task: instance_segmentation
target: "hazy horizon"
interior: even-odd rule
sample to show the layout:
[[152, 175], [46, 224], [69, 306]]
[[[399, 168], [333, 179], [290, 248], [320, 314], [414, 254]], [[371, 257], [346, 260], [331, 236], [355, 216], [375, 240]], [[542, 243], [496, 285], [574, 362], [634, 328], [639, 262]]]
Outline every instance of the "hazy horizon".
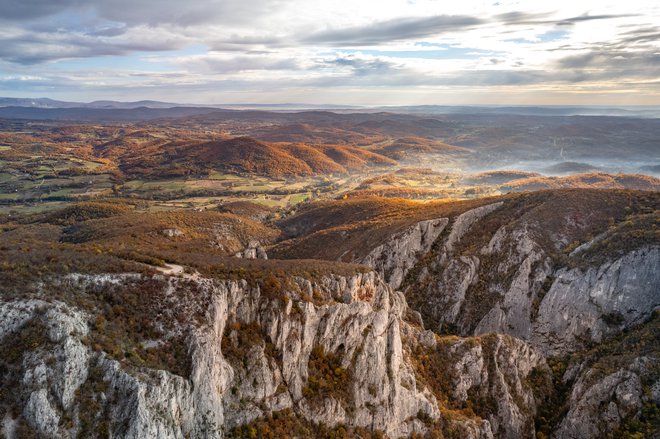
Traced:
[[218, 102], [208, 103], [196, 101], [172, 101], [157, 99], [113, 99], [112, 97], [98, 98], [91, 97], [84, 100], [69, 100], [62, 98], [55, 98], [50, 95], [32, 95], [0, 96], [0, 99], [43, 100], [49, 100], [61, 102], [87, 104], [106, 102], [125, 104], [144, 102], [153, 102], [163, 104], [171, 104], [175, 106], [207, 106], [211, 107], [234, 106], [298, 106], [306, 108], [324, 107], [339, 108], [371, 109], [409, 107], [462, 107], [485, 108], [519, 107], [560, 108], [582, 107], [587, 108], [660, 108], [660, 103], [656, 104], [543, 104], [526, 103], [516, 104], [502, 103], [498, 104], [476, 103], [463, 104], [459, 103], [453, 104], [447, 104], [440, 102], [416, 104], [335, 104], [320, 102], [288, 102], [284, 101], [261, 103], [263, 102]]

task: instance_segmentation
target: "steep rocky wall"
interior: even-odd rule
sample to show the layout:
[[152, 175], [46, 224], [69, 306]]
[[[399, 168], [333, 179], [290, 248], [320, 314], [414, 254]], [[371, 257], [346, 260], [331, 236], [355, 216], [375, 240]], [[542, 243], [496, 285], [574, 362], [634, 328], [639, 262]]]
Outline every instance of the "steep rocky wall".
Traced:
[[488, 430], [497, 438], [515, 438], [535, 436], [534, 418], [536, 414], [537, 401], [529, 379], [533, 371], [542, 374], [549, 374], [543, 355], [522, 341], [505, 335], [493, 334], [470, 338], [446, 337], [434, 335], [429, 330], [419, 334], [418, 343], [413, 344], [413, 351], [417, 354], [413, 359], [422, 378], [442, 396], [443, 392], [450, 408], [463, 408], [467, 407], [488, 423]]
[[552, 354], [560, 353], [566, 349], [580, 346], [579, 338], [587, 338], [594, 342], [599, 342], [606, 336], [618, 333], [623, 329], [640, 323], [648, 317], [652, 311], [660, 306], [660, 277], [657, 272], [660, 265], [660, 247], [646, 247], [631, 252], [620, 258], [597, 267], [568, 269], [563, 268], [554, 273], [555, 280], [539, 306], [537, 318], [533, 322], [532, 342]]
[[449, 223], [447, 217], [438, 219], [422, 221], [393, 236], [386, 242], [372, 250], [366, 257], [359, 262], [376, 270], [393, 289], [399, 288], [408, 271], [416, 264], [419, 257], [427, 253], [437, 238]]
[[[2, 392], [3, 434], [10, 438], [21, 437], [21, 432], [32, 430], [44, 437], [76, 437], [94, 431], [111, 437], [134, 438], [223, 437], [227, 431], [273, 412], [289, 409], [305, 420], [329, 426], [344, 425], [383, 431], [391, 437], [406, 437], [411, 434], [451, 428], [463, 437], [488, 438], [496, 431], [511, 437], [530, 428], [533, 418], [534, 397], [523, 383], [532, 366], [541, 363], [539, 355], [504, 336], [474, 342], [486, 346], [476, 351], [464, 348], [460, 338], [437, 343], [436, 337], [404, 321], [408, 308], [402, 294], [392, 290], [373, 272], [347, 277], [329, 275], [314, 281], [295, 277], [284, 294], [274, 296], [242, 281], [218, 281], [187, 275], [163, 278], [165, 285], [160, 295], [174, 301], [168, 307], [197, 310], [185, 295], [194, 283], [197, 300], [204, 305], [204, 317], [198, 325], [186, 320], [162, 336], [166, 339], [179, 332], [188, 333], [188, 351], [191, 361], [189, 377], [146, 365], [142, 367], [99, 349], [90, 342], [100, 327], [94, 310], [37, 299], [21, 299], [0, 303], [0, 338], [2, 345], [16, 348], [3, 362], [15, 383], [11, 396]], [[422, 339], [450, 364], [482, 363], [482, 367], [469, 371], [457, 366], [449, 373], [448, 389], [457, 388], [482, 392], [484, 398], [497, 401], [499, 411], [472, 418], [448, 418], [442, 414], [438, 396], [445, 398], [430, 382], [420, 381], [420, 361], [413, 346], [421, 346]], [[137, 277], [117, 276], [82, 276], [67, 287], [98, 291]], [[452, 390], [451, 398], [463, 401], [465, 392]], [[323, 375], [322, 368], [332, 364], [330, 376]], [[142, 342], [158, 346], [162, 339]], [[161, 312], [147, 318], [164, 319]], [[176, 297], [186, 298], [180, 305], [176, 305]]]
[[[648, 239], [635, 247], [628, 245], [625, 252], [602, 254], [592, 260], [582, 257], [592, 246], [611, 238], [605, 231], [567, 254], [561, 250], [568, 242], [560, 232], [543, 230], [543, 224], [514, 220], [497, 228], [485, 241], [470, 240], [470, 230], [479, 231], [481, 220], [498, 208], [492, 205], [453, 218], [428, 250], [416, 253], [417, 263], [412, 266], [409, 258], [404, 258], [400, 264], [407, 267], [408, 277], [402, 286], [414, 308], [420, 311], [427, 326], [440, 333], [447, 332], [477, 338], [460, 338], [447, 352], [462, 352], [456, 357], [436, 356], [436, 362], [451, 365], [447, 370], [460, 370], [459, 375], [441, 374], [444, 382], [452, 384], [450, 403], [459, 407], [467, 401], [476, 406], [495, 437], [533, 437], [535, 427], [528, 421], [536, 415], [517, 409], [524, 407], [534, 408], [534, 401], [515, 391], [530, 383], [524, 380], [508, 380], [506, 357], [537, 370], [544, 369], [529, 356], [513, 354], [510, 349], [496, 362], [499, 372], [495, 381], [488, 379], [494, 346], [515, 346], [489, 333], [509, 334], [529, 343], [543, 353], [539, 358], [571, 359], [571, 365], [563, 378], [550, 384], [536, 376], [534, 385], [540, 399], [548, 398], [541, 414], [544, 434], [563, 439], [598, 438], [610, 434], [648, 434], [658, 422], [659, 381], [657, 334], [645, 323], [660, 306], [660, 247], [656, 241]], [[599, 360], [602, 354], [598, 348], [587, 354], [580, 354], [585, 347], [598, 346], [616, 336], [638, 328], [652, 334], [643, 336], [631, 335], [633, 342], [635, 356], [623, 361], [621, 352]], [[397, 252], [390, 251], [389, 266], [397, 266]], [[499, 396], [497, 401], [489, 400], [483, 389]], [[517, 405], [503, 403], [508, 398], [526, 403]], [[527, 344], [517, 340], [521, 349], [530, 349]], [[372, 265], [377, 270], [383, 270], [383, 265]]]
[[612, 433], [620, 427], [626, 420], [639, 416], [644, 404], [651, 404], [660, 405], [660, 383], [656, 369], [654, 386], [656, 393], [646, 394], [643, 390], [642, 380], [653, 375], [653, 368], [657, 369], [657, 357], [644, 357], [635, 358], [632, 362], [604, 376], [597, 378], [598, 371], [590, 368], [581, 371], [572, 389], [568, 403], [569, 410], [553, 436], [559, 439], [600, 438]]
[[[445, 230], [449, 222], [449, 218], [437, 218], [437, 219], [421, 221], [409, 227], [405, 230], [389, 237], [387, 241], [373, 249], [367, 256], [357, 262], [364, 264], [372, 268], [380, 274], [392, 288], [400, 288], [407, 274], [422, 258], [428, 254], [436, 240]], [[453, 247], [470, 228], [476, 222], [481, 218], [502, 206], [502, 201], [472, 209], [458, 216], [453, 222], [447, 237], [443, 244], [444, 254], [452, 251]]]
[[[558, 265], [539, 238], [538, 225], [518, 223], [499, 227], [486, 244], [468, 252], [461, 248], [461, 240], [471, 227], [479, 227], [479, 219], [496, 210], [498, 205], [487, 205], [456, 217], [447, 234], [441, 235], [430, 253], [418, 258], [418, 263], [408, 271], [415, 275], [402, 285], [413, 307], [421, 312], [425, 323], [434, 330], [467, 336], [493, 332], [509, 334], [528, 341], [548, 354], [557, 355], [580, 348], [586, 339], [596, 343], [603, 338], [640, 323], [660, 304], [660, 277], [657, 272], [660, 261], [660, 247], [652, 243], [597, 265], [579, 264], [573, 268]], [[402, 263], [409, 267], [411, 261], [407, 259]]]

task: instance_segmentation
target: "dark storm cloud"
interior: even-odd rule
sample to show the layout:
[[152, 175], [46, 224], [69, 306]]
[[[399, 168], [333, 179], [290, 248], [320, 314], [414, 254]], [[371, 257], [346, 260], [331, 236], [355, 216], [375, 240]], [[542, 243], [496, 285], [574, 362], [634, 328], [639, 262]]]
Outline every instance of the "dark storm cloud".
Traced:
[[356, 46], [375, 45], [395, 41], [424, 38], [450, 32], [465, 30], [470, 27], [484, 23], [481, 19], [469, 16], [458, 16], [440, 15], [431, 17], [415, 18], [402, 18], [373, 23], [369, 25], [321, 31], [302, 39], [302, 43], [320, 44], [342, 46]]

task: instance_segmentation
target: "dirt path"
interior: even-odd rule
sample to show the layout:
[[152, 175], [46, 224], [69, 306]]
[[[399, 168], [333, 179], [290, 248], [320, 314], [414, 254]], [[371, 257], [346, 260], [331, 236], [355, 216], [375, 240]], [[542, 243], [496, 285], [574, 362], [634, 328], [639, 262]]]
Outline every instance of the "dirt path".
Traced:
[[191, 280], [195, 280], [200, 277], [199, 273], [195, 271], [195, 272], [191, 274], [186, 272], [184, 267], [180, 265], [176, 264], [170, 264], [166, 263], [163, 267], [158, 266], [154, 266], [154, 268], [163, 274], [169, 276], [178, 276], [187, 279]]

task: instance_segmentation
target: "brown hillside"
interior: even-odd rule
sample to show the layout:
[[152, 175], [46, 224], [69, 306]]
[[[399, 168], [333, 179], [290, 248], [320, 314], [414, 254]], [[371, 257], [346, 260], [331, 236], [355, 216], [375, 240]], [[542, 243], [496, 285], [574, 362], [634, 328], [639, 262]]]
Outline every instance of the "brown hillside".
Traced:
[[179, 157], [183, 160], [191, 160], [206, 167], [219, 168], [243, 172], [248, 172], [275, 177], [290, 176], [299, 176], [329, 173], [344, 173], [354, 171], [359, 171], [367, 167], [389, 166], [396, 165], [395, 161], [381, 155], [362, 150], [358, 148], [340, 145], [309, 145], [297, 143], [266, 143], [247, 137], [242, 137], [216, 142], [209, 142], [191, 145], [181, 152]]
[[459, 183], [466, 185], [484, 185], [503, 184], [515, 180], [538, 177], [542, 177], [540, 174], [532, 172], [516, 171], [503, 170], [501, 171], [492, 171], [469, 175], [461, 179]]
[[553, 252], [574, 241], [582, 242], [636, 213], [645, 213], [657, 210], [660, 206], [659, 193], [624, 190], [563, 189], [556, 190], [509, 194], [503, 196], [471, 200], [419, 202], [390, 198], [361, 198], [314, 203], [296, 215], [281, 222], [280, 226], [288, 239], [277, 244], [268, 253], [274, 257], [285, 258], [311, 258], [349, 261], [366, 255], [372, 249], [386, 241], [389, 236], [421, 220], [443, 217], [450, 218], [478, 206], [503, 200], [504, 206], [482, 220], [477, 228], [462, 240], [462, 246], [481, 248], [492, 236], [502, 224], [522, 221], [535, 231]]
[[314, 203], [296, 215], [283, 221], [279, 225], [289, 240], [281, 242], [268, 252], [277, 258], [305, 258], [350, 261], [357, 255], [365, 255], [370, 250], [383, 242], [389, 236], [418, 221], [457, 214], [474, 207], [492, 202], [492, 199], [484, 198], [475, 200], [418, 202], [396, 198], [364, 197]]
[[[87, 220], [70, 226], [64, 229], [61, 241], [100, 249], [113, 254], [123, 254], [135, 260], [138, 253], [149, 258], [162, 258], [166, 252], [198, 253], [223, 255], [232, 254], [246, 247], [250, 241], [269, 242], [277, 236], [277, 231], [246, 217], [239, 217], [233, 214], [208, 211], [203, 212], [181, 211], [169, 211], [153, 213], [136, 212], [108, 218]], [[177, 233], [167, 233], [176, 229]]]
[[197, 161], [210, 167], [219, 167], [231, 170], [269, 175], [277, 177], [291, 175], [310, 175], [314, 173], [309, 165], [302, 160], [294, 157], [283, 149], [246, 137], [241, 137], [228, 140], [192, 145], [186, 153], [186, 158], [193, 158]]
[[357, 148], [338, 145], [320, 145], [316, 147], [333, 160], [345, 168], [350, 171], [361, 171], [364, 167], [381, 166], [395, 166], [397, 162], [382, 155]]
[[316, 148], [311, 146], [299, 143], [289, 143], [278, 145], [278, 146], [291, 155], [307, 163], [308, 166], [316, 173], [346, 173], [347, 169], [323, 153], [323, 152]]
[[253, 130], [250, 135], [260, 140], [271, 142], [292, 142], [316, 144], [328, 144], [365, 145], [383, 138], [379, 136], [370, 136], [338, 128], [313, 126], [307, 123], [298, 123], [293, 124], [269, 126]]
[[467, 154], [472, 153], [468, 149], [447, 144], [436, 140], [418, 137], [403, 137], [395, 140], [388, 144], [379, 144], [369, 150], [386, 156], [396, 160], [421, 161], [427, 154]]
[[225, 213], [230, 213], [235, 215], [249, 218], [253, 220], [261, 222], [274, 213], [274, 209], [261, 204], [243, 200], [226, 203], [218, 206], [218, 211]]
[[509, 191], [513, 192], [549, 189], [576, 188], [619, 189], [632, 189], [639, 190], [656, 191], [660, 190], [660, 179], [649, 176], [637, 174], [611, 174], [600, 172], [580, 174], [564, 177], [547, 177], [541, 176], [515, 180], [501, 187], [502, 191]]

